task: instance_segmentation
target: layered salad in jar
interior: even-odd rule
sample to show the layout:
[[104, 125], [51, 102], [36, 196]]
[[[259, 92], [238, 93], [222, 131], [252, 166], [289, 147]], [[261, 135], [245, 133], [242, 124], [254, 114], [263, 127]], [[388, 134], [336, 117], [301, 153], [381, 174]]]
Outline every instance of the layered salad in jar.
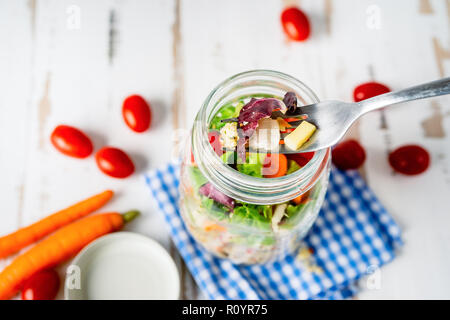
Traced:
[[[316, 218], [324, 197], [329, 172], [328, 168], [308, 187], [290, 200], [282, 203], [264, 204], [251, 203], [230, 197], [208, 180], [199, 167], [191, 148], [190, 147], [181, 173], [181, 208], [183, 219], [194, 238], [210, 251], [220, 257], [227, 258], [236, 263], [252, 264], [268, 262], [296, 249]], [[242, 98], [224, 105], [215, 113], [208, 125], [208, 135], [209, 141], [216, 155], [223, 163], [244, 175], [265, 179], [275, 179], [289, 175], [303, 168], [314, 158], [314, 152], [282, 154], [279, 149], [298, 150], [314, 133], [316, 127], [304, 119], [308, 116], [301, 113], [301, 107], [297, 106], [297, 98], [294, 92], [288, 92], [282, 97], [256, 95]]]

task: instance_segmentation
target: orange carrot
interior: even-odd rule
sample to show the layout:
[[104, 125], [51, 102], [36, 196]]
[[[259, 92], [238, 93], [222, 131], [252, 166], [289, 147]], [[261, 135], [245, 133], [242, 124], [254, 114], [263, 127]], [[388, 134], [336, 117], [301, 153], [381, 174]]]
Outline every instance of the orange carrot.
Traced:
[[6, 236], [0, 237], [0, 258], [4, 258], [12, 254], [33, 243], [63, 226], [89, 214], [94, 211], [100, 208], [110, 200], [114, 193], [110, 190], [107, 190], [99, 194], [95, 195], [76, 204], [53, 214], [33, 224], [23, 228]]
[[303, 196], [304, 195], [301, 195], [291, 200], [296, 204], [297, 205], [298, 205], [302, 202]]
[[288, 166], [287, 157], [283, 154], [279, 153], [281, 154], [267, 154], [267, 155], [264, 161], [263, 168], [263, 173], [264, 177], [269, 178], [273, 178], [280, 177], [286, 175]]
[[310, 198], [309, 198], [311, 190], [308, 190], [307, 192], [291, 200], [292, 201], [297, 205], [302, 204], [302, 203], [305, 204], [309, 201]]
[[45, 269], [51, 268], [67, 260], [75, 255], [84, 247], [95, 239], [108, 233], [120, 230], [126, 222], [130, 221], [138, 215], [138, 211], [130, 211], [122, 215], [118, 213], [107, 213], [94, 215], [72, 223], [62, 228], [40, 242], [23, 254], [15, 258], [16, 259], [0, 273], [0, 300], [9, 299], [18, 292], [25, 281], [34, 274]]
[[290, 133], [294, 131], [296, 129], [294, 128], [287, 128], [284, 130], [279, 132], [283, 134], [286, 133]]
[[285, 129], [288, 128], [292, 127], [289, 123], [280, 117], [278, 117], [277, 120], [280, 130], [281, 131], [287, 130]]
[[282, 119], [285, 120], [287, 122], [294, 122], [307, 119], [307, 117], [305, 116], [301, 116], [303, 117], [290, 117]]
[[225, 232], [226, 230], [226, 228], [222, 226], [217, 224], [211, 223], [212, 224], [207, 224], [204, 228], [205, 231], [208, 232], [212, 231]]

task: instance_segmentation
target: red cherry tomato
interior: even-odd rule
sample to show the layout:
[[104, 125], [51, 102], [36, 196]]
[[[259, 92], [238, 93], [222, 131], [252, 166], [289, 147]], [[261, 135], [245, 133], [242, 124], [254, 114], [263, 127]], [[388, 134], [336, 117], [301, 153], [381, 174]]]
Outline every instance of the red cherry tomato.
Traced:
[[68, 156], [79, 158], [86, 158], [92, 153], [93, 149], [93, 145], [89, 137], [80, 130], [76, 128], [70, 126], [64, 125], [58, 125], [53, 131], [51, 135], [51, 141], [55, 148], [62, 153]]
[[355, 88], [353, 94], [353, 98], [355, 102], [358, 102], [372, 97], [386, 93], [391, 91], [388, 87], [380, 83], [374, 82], [368, 82], [360, 85]]
[[291, 40], [298, 41], [302, 41], [306, 40], [309, 36], [310, 32], [310, 24], [308, 19], [304, 12], [299, 9], [295, 7], [285, 9], [282, 13], [281, 18], [281, 22], [285, 33]]
[[122, 114], [125, 122], [130, 129], [138, 133], [146, 131], [150, 127], [151, 119], [151, 111], [150, 107], [147, 103], [141, 96], [137, 95], [131, 95], [124, 100], [122, 110]]
[[430, 161], [430, 157], [428, 152], [423, 148], [419, 146], [415, 145], [405, 145], [395, 150], [389, 154], [389, 162], [393, 169], [398, 172], [407, 175], [416, 175], [426, 171], [429, 166]]
[[341, 170], [356, 169], [360, 167], [364, 162], [366, 158], [366, 154], [364, 148], [355, 140], [348, 140], [339, 144], [332, 149], [332, 161], [337, 168]]
[[111, 147], [104, 147], [97, 152], [95, 157], [98, 166], [101, 171], [106, 174], [112, 177], [119, 178], [125, 178], [129, 176], [133, 173], [135, 169], [134, 165], [132, 161], [126, 153], [121, 150], [117, 148]]
[[294, 160], [298, 165], [302, 167], [306, 165], [313, 157], [315, 153], [316, 152], [304, 152], [306, 153], [288, 154], [287, 156], [289, 160]]
[[210, 131], [208, 134], [209, 141], [214, 150], [218, 156], [221, 156], [223, 153], [223, 149], [220, 140], [220, 133], [216, 131]]
[[32, 276], [26, 281], [22, 291], [22, 300], [53, 300], [56, 296], [58, 292], [60, 285], [60, 280], [58, 275], [56, 271], [52, 269], [37, 273]]

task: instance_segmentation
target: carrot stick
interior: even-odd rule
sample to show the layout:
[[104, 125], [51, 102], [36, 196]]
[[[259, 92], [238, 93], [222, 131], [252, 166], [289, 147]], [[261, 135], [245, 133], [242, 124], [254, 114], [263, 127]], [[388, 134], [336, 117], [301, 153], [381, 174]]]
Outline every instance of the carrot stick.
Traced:
[[33, 243], [61, 227], [89, 214], [94, 211], [100, 208], [110, 200], [114, 193], [110, 190], [107, 190], [99, 194], [95, 195], [76, 204], [53, 214], [33, 224], [23, 228], [6, 236], [0, 237], [0, 258], [4, 258], [12, 254]]
[[283, 134], [284, 133], [290, 133], [294, 131], [296, 129], [294, 128], [288, 128], [285, 130], [279, 132]]
[[287, 163], [287, 157], [283, 154], [267, 154], [263, 165], [263, 176], [267, 178], [273, 178], [280, 177], [286, 175], [287, 171], [288, 164]]
[[297, 205], [298, 205], [302, 202], [303, 198], [303, 195], [301, 195], [291, 200], [296, 204]]
[[285, 120], [287, 122], [294, 122], [302, 120], [304, 120], [308, 117], [304, 117], [304, 116], [302, 117], [290, 117], [282, 119]]
[[207, 224], [204, 228], [205, 231], [207, 232], [214, 231], [225, 232], [226, 230], [227, 229], [222, 226], [217, 224], [211, 223], [212, 224]]
[[94, 215], [72, 223], [62, 228], [40, 242], [23, 254], [15, 258], [16, 259], [0, 273], [0, 300], [9, 299], [18, 292], [25, 281], [34, 274], [45, 269], [51, 268], [67, 260], [75, 255], [84, 247], [95, 239], [108, 233], [120, 230], [126, 222], [130, 221], [136, 217], [139, 213], [138, 211], [130, 211], [122, 215], [118, 213], [107, 213]]

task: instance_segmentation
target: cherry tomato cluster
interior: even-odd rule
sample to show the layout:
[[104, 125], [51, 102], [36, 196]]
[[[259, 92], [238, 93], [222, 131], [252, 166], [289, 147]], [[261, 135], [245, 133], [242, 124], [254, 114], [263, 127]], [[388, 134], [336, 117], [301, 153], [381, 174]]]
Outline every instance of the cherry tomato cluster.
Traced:
[[[391, 166], [395, 171], [407, 175], [414, 175], [422, 173], [428, 168], [430, 161], [430, 157], [427, 151], [422, 147], [415, 145], [407, 145], [397, 149], [390, 153], [388, 159]], [[335, 166], [341, 170], [356, 169], [360, 167], [364, 162], [366, 158], [366, 153], [363, 147], [355, 140], [351, 139], [343, 142], [334, 147], [332, 151], [332, 160]], [[308, 39], [311, 32], [311, 28], [309, 20], [307, 16], [303, 11], [296, 7], [290, 7], [283, 10], [281, 16], [281, 22], [284, 32], [290, 40], [302, 42]], [[355, 88], [353, 92], [353, 100], [357, 102], [391, 91], [385, 84], [371, 81], [360, 85]], [[301, 154], [295, 155], [300, 159], [293, 159], [303, 166], [310, 160], [314, 153], [311, 155]]]
[[[423, 147], [416, 145], [405, 145], [396, 149], [389, 154], [388, 159], [390, 166], [397, 172], [406, 175], [416, 175], [425, 172], [429, 166], [430, 162], [430, 155]], [[364, 163], [366, 157], [364, 149], [356, 140], [347, 140], [334, 147], [332, 151], [332, 160], [335, 166], [340, 170], [357, 169]]]
[[[406, 145], [398, 148], [389, 154], [388, 159], [390, 165], [395, 171], [407, 175], [416, 175], [426, 171], [430, 163], [430, 158], [429, 154], [423, 147], [416, 145]], [[360, 167], [364, 162], [366, 158], [366, 154], [364, 148], [355, 140], [351, 139], [343, 142], [334, 147], [332, 151], [332, 160], [335, 166], [341, 170], [356, 169]], [[390, 92], [390, 89], [386, 85], [376, 82], [368, 82], [360, 85], [355, 88], [353, 94], [354, 101], [357, 102], [385, 93]]]
[[[77, 158], [86, 158], [90, 156], [94, 149], [91, 139], [81, 130], [71, 126], [65, 125], [59, 125], [53, 131], [51, 135], [51, 141], [55, 148], [65, 155]], [[109, 146], [105, 146], [96, 152], [95, 158], [98, 168], [107, 175], [116, 178], [125, 178], [131, 175], [135, 171], [135, 167], [130, 157], [121, 149]], [[151, 121], [151, 109], [148, 103], [139, 95], [131, 95], [124, 100], [122, 108], [122, 114], [124, 121], [129, 128], [135, 132], [140, 133], [145, 131], [150, 127]]]

